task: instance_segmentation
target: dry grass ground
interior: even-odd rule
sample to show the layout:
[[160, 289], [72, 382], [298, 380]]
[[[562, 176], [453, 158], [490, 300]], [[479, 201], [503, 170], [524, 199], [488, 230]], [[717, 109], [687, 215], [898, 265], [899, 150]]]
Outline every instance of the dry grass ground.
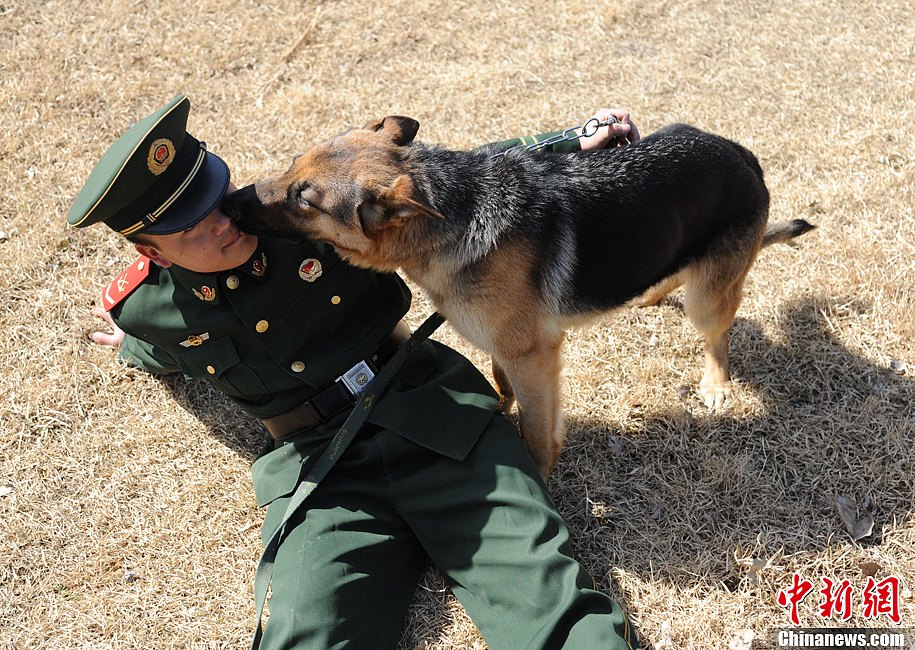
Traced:
[[[910, 2], [644, 0], [503, 2], [230, 0], [175, 2], [3, 0], [0, 4], [0, 341], [0, 648], [245, 648], [253, 621], [251, 599], [261, 514], [255, 506], [247, 472], [262, 433], [205, 385], [153, 378], [124, 367], [86, 339], [101, 286], [133, 259], [130, 249], [104, 228], [75, 232], [65, 225], [65, 212], [98, 156], [131, 122], [183, 91], [192, 97], [191, 130], [230, 163], [239, 185], [285, 167], [295, 152], [335, 131], [395, 112], [421, 121], [420, 138], [456, 147], [580, 123], [602, 104], [629, 107], [645, 134], [671, 121], [687, 121], [734, 138], [759, 154], [773, 196], [772, 219], [807, 218], [820, 226], [797, 246], [767, 250], [751, 273], [731, 342], [737, 389], [729, 411], [709, 418], [692, 389], [700, 379], [701, 343], [675, 303], [619, 313], [568, 337], [564, 396], [571, 431], [550, 488], [573, 531], [576, 552], [603, 588], [625, 603], [653, 648], [746, 648], [789, 620], [775, 599], [796, 572], [818, 584], [821, 577], [848, 578], [855, 587], [855, 616], [841, 626], [890, 624], [863, 620], [859, 605], [866, 572], [902, 578], [901, 624], [915, 628], [915, 384], [915, 178], [914, 14]], [[405, 626], [403, 648], [482, 648], [483, 641], [434, 573], [428, 574]], [[862, 509], [868, 496], [876, 505], [872, 535], [853, 542], [835, 505], [842, 496]], [[486, 360], [445, 329], [440, 336], [485, 368]], [[820, 626], [814, 595], [800, 608], [803, 623]], [[430, 308], [417, 297], [411, 319], [420, 319]]]

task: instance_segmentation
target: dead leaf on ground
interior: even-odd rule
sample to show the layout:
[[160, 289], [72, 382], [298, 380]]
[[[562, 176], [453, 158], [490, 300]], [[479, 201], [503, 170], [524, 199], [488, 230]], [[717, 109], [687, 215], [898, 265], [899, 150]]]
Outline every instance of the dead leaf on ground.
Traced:
[[677, 647], [673, 643], [671, 635], [672, 627], [670, 621], [666, 621], [661, 624], [658, 634], [658, 636], [653, 645], [653, 650], [673, 650]]
[[752, 643], [755, 638], [755, 632], [750, 629], [743, 629], [734, 633], [727, 646], [728, 650], [752, 650]]
[[856, 505], [847, 496], [838, 496], [835, 501], [837, 510], [845, 528], [852, 538], [856, 542], [872, 535], [875, 523], [874, 516], [876, 508], [872, 498], [868, 496], [865, 500], [863, 514], [859, 517]]
[[768, 560], [760, 558], [754, 558], [748, 570], [750, 583], [754, 585], [758, 583], [759, 574], [768, 566]]
[[862, 574], [866, 577], [874, 577], [881, 571], [882, 567], [879, 563], [872, 561], [865, 561], [859, 564]]

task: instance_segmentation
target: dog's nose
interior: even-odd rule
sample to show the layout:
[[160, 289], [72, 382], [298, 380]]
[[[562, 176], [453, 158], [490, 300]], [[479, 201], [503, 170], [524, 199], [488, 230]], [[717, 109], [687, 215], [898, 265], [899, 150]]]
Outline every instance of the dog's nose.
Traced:
[[237, 222], [241, 220], [246, 210], [249, 210], [259, 204], [254, 188], [253, 183], [226, 195], [223, 199], [220, 206], [222, 211], [233, 220]]
[[224, 195], [220, 205], [220, 210], [232, 220], [237, 221], [239, 216], [239, 212], [235, 201], [233, 197], [238, 193], [238, 191]]

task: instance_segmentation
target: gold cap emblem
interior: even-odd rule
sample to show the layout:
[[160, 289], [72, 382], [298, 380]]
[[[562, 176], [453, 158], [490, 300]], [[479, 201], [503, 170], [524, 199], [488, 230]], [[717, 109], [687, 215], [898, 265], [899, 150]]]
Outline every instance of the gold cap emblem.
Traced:
[[175, 157], [175, 147], [171, 140], [165, 138], [161, 138], [154, 141], [150, 147], [147, 159], [147, 165], [151, 173], [158, 175], [165, 171]]

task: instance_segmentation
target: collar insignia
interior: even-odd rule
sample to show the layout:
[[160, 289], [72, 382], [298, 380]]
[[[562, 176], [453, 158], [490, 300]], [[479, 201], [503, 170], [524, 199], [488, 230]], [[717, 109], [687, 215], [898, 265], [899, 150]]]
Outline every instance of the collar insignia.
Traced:
[[260, 260], [255, 260], [252, 265], [251, 272], [254, 276], [259, 277], [263, 277], [266, 272], [267, 265], [266, 254], [262, 252]]
[[300, 265], [298, 271], [300, 278], [308, 282], [313, 282], [321, 276], [323, 272], [323, 268], [320, 261], [314, 258], [306, 258]]
[[208, 332], [203, 333], [198, 335], [193, 335], [189, 336], [187, 340], [180, 342], [181, 347], [196, 347], [201, 345], [204, 341], [208, 340], [210, 336]]
[[192, 289], [195, 296], [199, 299], [206, 302], [211, 302], [215, 299], [216, 295], [216, 290], [207, 286], [202, 286], [199, 291], [196, 289]]

